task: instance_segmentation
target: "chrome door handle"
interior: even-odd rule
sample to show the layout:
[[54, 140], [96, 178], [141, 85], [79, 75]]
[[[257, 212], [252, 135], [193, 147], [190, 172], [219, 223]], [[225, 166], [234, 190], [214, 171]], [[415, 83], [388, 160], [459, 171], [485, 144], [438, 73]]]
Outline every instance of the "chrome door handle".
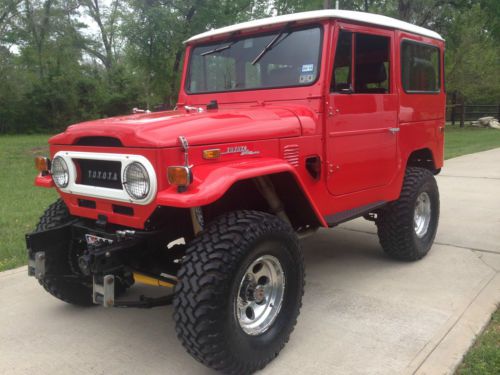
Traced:
[[400, 128], [390, 128], [387, 130], [393, 134], [398, 133], [400, 130]]

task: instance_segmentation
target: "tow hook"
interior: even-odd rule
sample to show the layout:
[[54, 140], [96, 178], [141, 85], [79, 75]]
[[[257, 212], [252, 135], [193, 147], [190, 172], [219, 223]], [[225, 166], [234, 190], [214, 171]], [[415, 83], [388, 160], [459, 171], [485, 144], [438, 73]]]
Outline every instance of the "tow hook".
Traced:
[[94, 304], [102, 305], [104, 307], [113, 307], [115, 303], [115, 279], [114, 275], [106, 275], [102, 277], [102, 283], [100, 283], [100, 277], [94, 275], [93, 280], [93, 300]]
[[35, 253], [33, 258], [29, 257], [28, 264], [28, 274], [29, 276], [33, 276], [38, 280], [42, 279], [45, 275], [45, 259], [46, 259], [44, 251], [40, 251]]

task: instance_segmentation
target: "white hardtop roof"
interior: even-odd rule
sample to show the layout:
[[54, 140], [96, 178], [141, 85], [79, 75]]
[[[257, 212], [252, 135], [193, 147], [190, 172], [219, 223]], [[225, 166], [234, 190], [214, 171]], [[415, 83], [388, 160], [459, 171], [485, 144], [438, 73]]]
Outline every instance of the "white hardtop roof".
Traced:
[[254, 29], [266, 26], [295, 21], [299, 21], [318, 20], [328, 18], [332, 18], [349, 20], [386, 27], [394, 29], [402, 30], [440, 40], [444, 40], [439, 34], [431, 30], [389, 17], [381, 15], [355, 11], [326, 9], [328, 10], [323, 10], [311, 11], [272, 17], [255, 20], [237, 24], [208, 31], [194, 36], [184, 42], [187, 43], [198, 41], [225, 34], [230, 34], [237, 31], [249, 29]]

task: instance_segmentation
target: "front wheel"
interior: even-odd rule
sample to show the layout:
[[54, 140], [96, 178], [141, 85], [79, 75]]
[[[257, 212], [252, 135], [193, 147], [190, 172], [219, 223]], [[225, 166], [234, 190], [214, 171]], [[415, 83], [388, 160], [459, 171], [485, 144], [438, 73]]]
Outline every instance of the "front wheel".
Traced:
[[296, 235], [290, 226], [275, 216], [255, 211], [239, 211], [224, 215], [213, 222], [189, 245], [181, 268], [178, 274], [179, 282], [176, 287], [174, 303], [177, 334], [187, 351], [196, 359], [215, 370], [235, 374], [251, 373], [262, 368], [276, 357], [287, 341], [295, 325], [300, 310], [304, 284], [304, 271], [303, 260]]
[[[89, 277], [86, 283], [76, 282], [70, 279], [44, 277], [39, 281], [46, 291], [55, 297], [65, 302], [80, 306], [93, 306], [92, 295], [92, 282]], [[60, 250], [56, 255], [47, 258], [45, 267], [47, 274], [59, 274], [81, 276], [77, 270], [77, 260], [72, 248], [69, 246]], [[36, 232], [48, 230], [66, 224], [73, 219], [70, 214], [63, 200], [59, 199], [46, 209], [36, 228]]]
[[409, 167], [406, 172], [400, 197], [397, 201], [391, 202], [379, 212], [376, 222], [380, 244], [386, 253], [396, 259], [407, 261], [414, 261], [422, 258], [428, 253], [432, 245], [437, 231], [440, 207], [439, 200], [439, 193], [436, 181], [432, 173], [426, 169], [414, 167]]

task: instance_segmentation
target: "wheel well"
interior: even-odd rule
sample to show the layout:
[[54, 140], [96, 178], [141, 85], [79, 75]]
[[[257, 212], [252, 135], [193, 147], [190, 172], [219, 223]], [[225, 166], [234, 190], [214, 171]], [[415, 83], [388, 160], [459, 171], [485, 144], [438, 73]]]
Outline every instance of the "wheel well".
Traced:
[[427, 169], [436, 174], [438, 171], [435, 166], [434, 158], [431, 150], [427, 148], [423, 148], [425, 149], [421, 149], [413, 151], [408, 158], [407, 167], [419, 167]]
[[[277, 195], [282, 203], [286, 214], [295, 229], [304, 228], [308, 226], [317, 227], [321, 225], [316, 215], [307, 198], [302, 191], [295, 179], [291, 174], [285, 172], [271, 175], [268, 176], [273, 185]], [[257, 210], [266, 212], [270, 212], [269, 205], [257, 188], [254, 179], [247, 179], [239, 181], [232, 185], [222, 198], [213, 203], [203, 207], [206, 222], [212, 220], [223, 213], [238, 210]]]
[[[295, 230], [302, 230], [322, 226], [315, 212], [293, 176], [289, 173], [284, 172], [266, 176], [272, 184], [288, 218]], [[231, 186], [221, 198], [214, 202], [202, 207], [203, 219], [204, 223], [208, 223], [225, 213], [240, 210], [255, 210], [272, 213], [272, 211], [268, 203], [259, 190], [254, 178], [237, 181]], [[145, 226], [149, 230], [165, 230], [165, 237], [171, 240], [181, 237], [190, 238], [194, 236], [192, 219], [188, 208], [163, 207], [159, 206], [147, 221]]]

